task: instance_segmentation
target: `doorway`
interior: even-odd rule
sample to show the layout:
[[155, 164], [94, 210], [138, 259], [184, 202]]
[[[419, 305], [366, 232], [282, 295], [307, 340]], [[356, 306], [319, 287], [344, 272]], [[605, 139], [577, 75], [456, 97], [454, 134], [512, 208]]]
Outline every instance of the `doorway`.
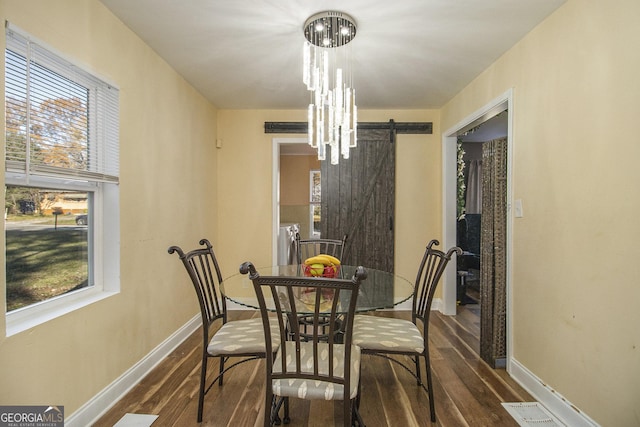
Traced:
[[281, 219], [280, 202], [281, 204], [280, 183], [281, 159], [281, 154], [313, 154], [313, 150], [308, 144], [308, 138], [272, 138], [272, 216], [273, 220], [272, 227], [272, 260], [274, 265], [278, 264], [278, 241]]
[[[336, 165], [329, 165], [328, 161], [322, 162], [322, 198], [321, 231], [322, 237], [341, 239], [344, 234], [348, 235], [346, 254], [348, 261], [374, 266], [378, 269], [386, 271], [393, 271], [393, 247], [389, 249], [388, 242], [393, 242], [395, 198], [395, 143], [390, 144], [390, 130], [370, 129], [360, 132], [358, 148], [353, 149], [349, 161], [345, 160]], [[272, 183], [273, 207], [272, 251], [274, 264], [278, 263], [278, 253], [280, 226], [283, 219], [283, 203], [281, 176], [283, 155], [317, 155], [316, 151], [308, 145], [308, 138], [274, 138], [272, 151], [273, 167]], [[351, 205], [349, 203], [360, 198], [367, 201]], [[371, 228], [381, 231], [372, 233]], [[348, 197], [353, 193], [359, 197]], [[287, 222], [291, 217], [284, 217]], [[354, 222], [353, 217], [359, 218]], [[347, 211], [352, 213], [344, 215]]]
[[[506, 299], [503, 310], [506, 317], [506, 329], [502, 328], [501, 336], [493, 336], [489, 326], [481, 323], [481, 334], [503, 342], [506, 349], [504, 356], [499, 360], [495, 361], [494, 366], [505, 366], [510, 371], [511, 346], [511, 275], [512, 224], [510, 209], [512, 198], [511, 190], [512, 116], [512, 90], [510, 90], [463, 120], [443, 134], [443, 235], [444, 247], [450, 247], [457, 244], [457, 228], [458, 222], [457, 205], [457, 149], [459, 136], [467, 134], [472, 130], [487, 129], [490, 121], [501, 113], [506, 122], [507, 147], [506, 152], [506, 195], [505, 212], [506, 229], [504, 278]], [[445, 272], [443, 279], [443, 313], [451, 315], [456, 314], [457, 302], [457, 272], [453, 269]], [[491, 306], [489, 311], [494, 312]]]
[[[481, 246], [482, 238], [488, 236], [504, 236], [504, 205], [505, 207], [503, 177], [506, 167], [506, 160], [503, 152], [506, 147], [508, 109], [503, 111], [472, 128], [460, 133], [457, 138], [458, 169], [457, 178], [457, 187], [456, 238], [457, 246], [463, 250], [463, 254], [455, 259], [458, 275], [457, 300], [459, 305], [470, 305], [479, 310], [480, 285], [482, 261], [487, 261], [489, 266], [493, 254], [489, 253], [487, 259], [481, 261]], [[496, 246], [492, 240], [484, 251]], [[484, 206], [487, 215], [482, 215]], [[505, 276], [501, 271], [500, 281]], [[502, 219], [496, 225], [497, 218]], [[488, 268], [489, 272], [496, 269]], [[483, 182], [483, 174], [486, 178]]]

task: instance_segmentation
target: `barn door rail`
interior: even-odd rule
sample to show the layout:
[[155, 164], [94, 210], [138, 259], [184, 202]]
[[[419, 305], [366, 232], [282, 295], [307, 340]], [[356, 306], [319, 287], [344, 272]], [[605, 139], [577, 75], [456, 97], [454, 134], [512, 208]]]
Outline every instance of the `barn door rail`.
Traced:
[[[398, 134], [432, 134], [433, 130], [433, 126], [432, 122], [397, 122], [391, 120], [388, 122], [358, 122], [358, 130], [369, 130], [388, 129], [393, 131]], [[265, 122], [265, 133], [307, 134], [308, 126], [307, 122]]]

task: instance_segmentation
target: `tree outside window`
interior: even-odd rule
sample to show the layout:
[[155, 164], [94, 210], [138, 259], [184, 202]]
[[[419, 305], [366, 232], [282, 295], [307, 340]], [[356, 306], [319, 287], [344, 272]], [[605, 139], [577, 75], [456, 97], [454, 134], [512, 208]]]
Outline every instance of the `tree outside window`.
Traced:
[[321, 199], [321, 177], [320, 170], [312, 170], [310, 173], [310, 223], [312, 224], [310, 237], [320, 238], [321, 204], [320, 206]]

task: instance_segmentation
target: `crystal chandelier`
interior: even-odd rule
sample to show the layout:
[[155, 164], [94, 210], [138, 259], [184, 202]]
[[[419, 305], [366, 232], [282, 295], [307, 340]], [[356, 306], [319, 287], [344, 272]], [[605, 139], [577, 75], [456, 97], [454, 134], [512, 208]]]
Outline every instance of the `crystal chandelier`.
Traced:
[[305, 39], [303, 51], [303, 81], [310, 93], [310, 103], [308, 107], [308, 130], [309, 144], [318, 150], [318, 160], [326, 160], [326, 145], [330, 146], [330, 156], [331, 164], [338, 164], [340, 154], [345, 159], [349, 158], [349, 149], [357, 146], [357, 110], [352, 82], [350, 46], [344, 47], [356, 36], [356, 24], [353, 18], [343, 12], [325, 11], [314, 15], [307, 19], [303, 28]]

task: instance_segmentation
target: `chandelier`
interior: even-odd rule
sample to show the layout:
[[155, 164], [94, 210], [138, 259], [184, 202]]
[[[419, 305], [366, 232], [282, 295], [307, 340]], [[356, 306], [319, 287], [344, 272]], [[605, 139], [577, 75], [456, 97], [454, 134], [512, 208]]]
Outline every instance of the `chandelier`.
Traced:
[[344, 47], [356, 36], [356, 23], [352, 17], [342, 12], [326, 11], [314, 15], [307, 19], [303, 28], [305, 39], [303, 50], [303, 81], [310, 93], [310, 103], [308, 107], [308, 132], [309, 144], [318, 150], [318, 160], [326, 160], [326, 147], [329, 146], [331, 164], [338, 164], [340, 155], [345, 159], [349, 159], [349, 149], [357, 146], [357, 114], [350, 62], [351, 62], [350, 47]]

